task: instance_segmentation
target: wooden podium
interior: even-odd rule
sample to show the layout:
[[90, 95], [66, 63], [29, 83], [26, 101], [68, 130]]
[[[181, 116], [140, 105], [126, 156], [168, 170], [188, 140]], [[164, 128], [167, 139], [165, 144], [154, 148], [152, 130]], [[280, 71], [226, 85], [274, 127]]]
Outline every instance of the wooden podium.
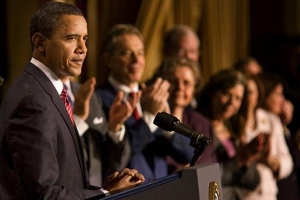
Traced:
[[216, 200], [223, 199], [222, 195], [222, 191], [220, 169], [219, 164], [215, 163], [216, 164], [193, 166], [185, 169], [179, 172], [148, 183], [142, 184], [134, 188], [103, 198], [103, 199], [108, 200], [113, 200], [117, 199], [126, 200], [201, 200]]

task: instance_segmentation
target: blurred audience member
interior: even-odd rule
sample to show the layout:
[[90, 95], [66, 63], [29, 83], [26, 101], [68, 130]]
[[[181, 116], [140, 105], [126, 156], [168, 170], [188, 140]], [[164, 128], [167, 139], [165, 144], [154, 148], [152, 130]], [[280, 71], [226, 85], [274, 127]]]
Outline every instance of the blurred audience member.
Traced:
[[256, 158], [257, 166], [261, 180], [259, 186], [253, 191], [243, 191], [244, 199], [265, 199], [276, 200], [277, 188], [276, 181], [288, 176], [292, 169], [293, 163], [285, 141], [283, 135], [283, 130], [279, 117], [259, 107], [261, 102], [263, 102], [264, 88], [258, 76], [254, 75], [248, 75], [248, 111], [246, 115], [242, 114], [238, 116], [239, 121], [246, 119], [244, 129], [241, 129], [239, 133], [244, 143], [252, 143], [253, 138], [262, 137], [263, 147], [261, 154]]
[[[164, 58], [173, 57], [183, 57], [191, 60], [197, 63], [200, 55], [200, 41], [197, 35], [191, 27], [187, 25], [181, 24], [177, 24], [170, 30], [167, 33], [164, 40], [163, 49]], [[149, 83], [153, 83], [157, 78], [161, 76], [162, 72], [162, 65], [160, 65], [154, 73], [152, 77], [146, 82]]]
[[[262, 73], [263, 71], [263, 69], [259, 62], [254, 58], [252, 57], [247, 57], [242, 59], [241, 59], [235, 64], [234, 68], [243, 72], [244, 73], [257, 75]], [[286, 99], [284, 99], [284, 106], [282, 110], [281, 108], [280, 118], [285, 126], [289, 124], [291, 122], [293, 114], [294, 108], [292, 103]]]
[[[233, 124], [239, 124], [239, 127], [243, 127], [243, 122], [236, 121], [236, 117], [239, 112], [246, 113], [247, 111], [247, 84], [245, 76], [240, 72], [236, 70], [223, 70], [212, 76], [208, 83], [204, 87], [198, 99], [198, 106], [197, 110], [209, 118], [211, 121], [214, 133], [214, 146], [219, 164], [220, 163], [222, 171], [222, 177], [223, 195], [224, 199], [232, 200], [233, 199], [242, 199], [237, 188], [252, 190], [256, 188], [260, 181], [259, 175], [254, 161], [257, 156], [261, 152], [262, 146], [261, 140], [258, 138], [254, 139], [252, 143], [246, 144], [242, 143], [236, 132], [233, 131]], [[260, 145], [253, 145], [257, 143]]]
[[[200, 132], [204, 134], [211, 139], [213, 138], [213, 134], [210, 122], [208, 119], [198, 112], [187, 107], [191, 102], [195, 94], [195, 92], [199, 90], [201, 85], [201, 76], [198, 63], [187, 59], [187, 58], [170, 57], [164, 61], [162, 71], [162, 78], [163, 78], [170, 82], [171, 86], [169, 90], [170, 94], [168, 101], [170, 106], [171, 115], [175, 116], [183, 123], [192, 129]], [[169, 135], [172, 137], [175, 142], [175, 146], [179, 151], [181, 156], [181, 160], [174, 161], [170, 156], [169, 158], [169, 164], [173, 165], [178, 170], [182, 169], [182, 166], [188, 165], [191, 161], [194, 155], [194, 148], [189, 145], [190, 139], [180, 134], [176, 133], [173, 133]], [[203, 154], [198, 160], [195, 164], [204, 163], [211, 163], [216, 162], [216, 157], [213, 149], [213, 145], [209, 145]]]
[[184, 57], [189, 59], [197, 63], [200, 55], [200, 41], [197, 35], [192, 28], [187, 25], [181, 24], [177, 24], [179, 25], [176, 25], [166, 34], [164, 42], [164, 50], [163, 48], [165, 58], [168, 57]]
[[259, 62], [256, 59], [252, 57], [247, 57], [245, 58], [239, 59], [237, 63], [234, 66], [234, 68], [245, 73], [255, 74], [256, 75], [261, 73], [262, 71], [263, 73], [263, 69]]
[[[279, 75], [272, 73], [262, 73], [260, 76], [263, 82], [265, 93], [265, 99], [263, 103], [263, 108], [276, 115], [280, 117], [281, 121], [281, 127], [283, 127], [283, 131], [284, 137], [290, 153], [293, 159], [294, 163], [294, 167], [292, 172], [289, 176], [284, 179], [277, 181], [278, 189], [278, 196], [277, 194], [278, 199], [300, 199], [299, 190], [299, 184], [297, 180], [297, 169], [300, 169], [300, 152], [297, 147], [296, 143], [291, 134], [287, 126], [291, 121], [293, 112], [293, 105], [287, 100], [285, 100], [284, 93], [284, 83], [282, 79]], [[289, 164], [285, 162], [280, 162], [287, 166]]]
[[169, 82], [159, 78], [151, 85], [146, 86], [143, 84], [139, 86], [145, 66], [144, 47], [143, 38], [139, 30], [135, 26], [124, 24], [118, 24], [111, 29], [107, 35], [104, 42], [104, 55], [109, 71], [109, 76], [107, 81], [104, 85], [97, 88], [96, 92], [101, 96], [106, 116], [110, 119], [108, 115], [108, 111], [118, 91], [124, 91], [124, 96], [123, 100], [130, 99], [132, 95], [140, 94], [142, 89], [142, 96], [131, 116], [124, 122], [129, 139], [132, 153], [128, 165], [137, 168], [144, 176], [147, 182], [168, 175], [166, 156], [168, 151], [172, 146], [170, 140], [164, 136], [162, 130], [152, 123], [157, 112], [165, 112], [169, 113], [169, 106], [167, 101], [169, 94], [168, 90], [170, 86]]

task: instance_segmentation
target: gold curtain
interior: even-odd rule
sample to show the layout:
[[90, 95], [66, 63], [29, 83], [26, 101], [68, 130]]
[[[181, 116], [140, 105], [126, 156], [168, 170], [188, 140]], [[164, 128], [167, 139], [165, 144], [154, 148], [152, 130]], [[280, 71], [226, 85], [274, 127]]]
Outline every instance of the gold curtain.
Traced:
[[144, 37], [145, 49], [146, 65], [143, 77], [144, 80], [150, 78], [152, 74], [156, 67], [160, 65], [160, 62], [162, 58], [162, 43], [164, 32], [164, 27], [167, 16], [167, 10], [170, 10], [171, 0], [159, 1], [161, 0], [143, 0], [139, 12], [137, 19], [136, 26], [140, 29], [142, 34]]
[[103, 63], [101, 55], [101, 50], [104, 37], [107, 32], [110, 28], [116, 24], [121, 23], [126, 23], [135, 24], [136, 20], [136, 16], [140, 7], [141, 0], [113, 0], [105, 1], [91, 0], [87, 0], [87, 17], [89, 32], [88, 49], [87, 60], [85, 64], [81, 78], [82, 81], [92, 76], [95, 76], [97, 80], [97, 84], [102, 84], [106, 80], [108, 73], [106, 68]]
[[[145, 50], [147, 62], [143, 80], [150, 78], [154, 71], [162, 61], [162, 48], [163, 38], [166, 32], [175, 24], [181, 23], [189, 25], [200, 35], [202, 51], [201, 61], [203, 74], [206, 79], [213, 73], [223, 68], [229, 67], [236, 61], [238, 57], [247, 55], [248, 51], [249, 11], [248, 0], [163, 0], [114, 0], [106, 1], [90, 0], [84, 1], [66, 0], [64, 2], [85, 4], [83, 11], [86, 15], [89, 30], [88, 51], [87, 57], [80, 80], [83, 81], [92, 76], [96, 77], [99, 83], [107, 78], [107, 72], [102, 63], [100, 54], [102, 42], [106, 32], [114, 25], [118, 23], [131, 23], [136, 25], [141, 31], [145, 39]], [[28, 27], [31, 14], [38, 8], [40, 4], [48, 0], [30, 1], [25, 0], [13, 1], [7, 0], [7, 16], [8, 54], [9, 78], [5, 82], [1, 89], [7, 88], [12, 81], [20, 72], [31, 57], [29, 34], [28, 33]], [[24, 23], [20, 23], [20, 17]]]
[[210, 75], [222, 69], [231, 67], [237, 60], [240, 57], [246, 56], [248, 54], [249, 36], [249, 11], [248, 0], [207, 0], [203, 2], [202, 11], [203, 9], [202, 22], [200, 25], [202, 32], [201, 38], [202, 42], [202, 67], [203, 75], [206, 81], [210, 76]]
[[87, 8], [88, 12], [87, 11], [88, 30], [89, 38], [87, 43], [88, 49], [85, 68], [86, 67], [88, 67], [88, 69], [84, 71], [86, 72], [86, 77], [84, 78], [97, 77], [97, 59], [99, 52], [98, 48], [98, 44], [100, 43], [98, 34], [99, 35], [100, 35], [98, 27], [98, 18], [94, 16], [99, 16], [98, 5], [98, 1], [93, 1], [89, 0], [87, 4]]
[[185, 24], [190, 25], [197, 33], [198, 25], [199, 27], [200, 12], [201, 8], [200, 7], [202, 0], [163, 0], [165, 1], [157, 0], [143, 0], [137, 18], [136, 26], [140, 29], [142, 33], [145, 38], [146, 66], [145, 71], [143, 76], [143, 80], [146, 80], [151, 77], [156, 68], [159, 66], [162, 61], [162, 57], [163, 39], [166, 32], [176, 24]]
[[29, 23], [31, 15], [28, 15], [28, 13], [33, 13], [39, 6], [39, 2], [30, 1], [24, 0], [18, 1], [7, 1], [7, 30], [6, 28], [8, 38], [7, 45], [7, 61], [9, 69], [8, 72], [8, 79], [4, 83], [0, 90], [6, 90], [15, 78], [17, 76], [18, 76], [23, 69], [26, 64], [29, 60], [32, 54], [31, 49], [29, 33]]
[[151, 77], [154, 71], [162, 61], [162, 44], [165, 33], [175, 24], [186, 24], [192, 27], [201, 39], [202, 53], [201, 61], [203, 74], [205, 81], [214, 73], [224, 68], [229, 68], [236, 62], [238, 58], [248, 55], [249, 35], [249, 10], [248, 0], [234, 0], [230, 1], [226, 0], [167, 0], [163, 1], [157, 0], [143, 0], [139, 12], [136, 25], [141, 31], [145, 38], [146, 66], [145, 72], [143, 78], [145, 80]]

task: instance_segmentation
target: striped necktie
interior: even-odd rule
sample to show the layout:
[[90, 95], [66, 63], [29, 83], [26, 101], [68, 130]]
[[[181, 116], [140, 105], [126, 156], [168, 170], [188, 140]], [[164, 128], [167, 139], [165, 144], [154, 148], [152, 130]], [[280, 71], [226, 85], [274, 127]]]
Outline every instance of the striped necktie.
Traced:
[[68, 87], [66, 84], [63, 84], [63, 86], [66, 91], [68, 95], [68, 99], [70, 103], [70, 105], [73, 111], [74, 107], [74, 101], [73, 103], [71, 96], [70, 98], [70, 93], [71, 89], [70, 91]]
[[62, 93], [61, 92], [60, 97], [63, 101], [67, 111], [69, 115], [73, 125], [74, 125], [74, 122], [72, 110], [68, 96], [67, 91], [66, 92], [65, 88], [63, 88]]

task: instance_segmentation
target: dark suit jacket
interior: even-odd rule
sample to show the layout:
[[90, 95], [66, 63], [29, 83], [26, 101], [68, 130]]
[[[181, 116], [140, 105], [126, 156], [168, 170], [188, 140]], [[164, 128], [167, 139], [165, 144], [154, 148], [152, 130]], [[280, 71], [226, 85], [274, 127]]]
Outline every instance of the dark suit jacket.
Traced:
[[[125, 136], [122, 142], [115, 144], [107, 134], [107, 120], [104, 112], [102, 108], [102, 101], [100, 97], [94, 92], [90, 100], [90, 108], [89, 115], [86, 121], [89, 127], [82, 137], [84, 141], [84, 146], [87, 152], [88, 160], [88, 167], [90, 184], [97, 186], [101, 186], [105, 178], [116, 171], [120, 171], [127, 166], [130, 156], [130, 147], [129, 142], [127, 137]], [[81, 86], [80, 83], [70, 82], [72, 92], [74, 95], [78, 91]]]
[[[129, 137], [131, 149], [131, 156], [128, 167], [137, 169], [139, 173], [143, 174], [145, 178], [145, 183], [161, 177], [168, 175], [166, 159], [166, 155], [172, 148], [171, 142], [166, 139], [162, 134], [162, 130], [158, 128], [153, 134], [147, 125], [141, 117], [138, 121], [132, 115], [125, 123], [126, 130]], [[114, 99], [117, 93], [114, 89], [111, 84], [107, 82], [106, 84], [96, 89], [96, 93], [97, 93], [101, 96], [105, 113], [108, 114], [108, 110]]]
[[[0, 137], [2, 152], [1, 165], [0, 175], [1, 179], [1, 198], [10, 199], [86, 199], [97, 196], [98, 197], [105, 196], [100, 190], [91, 190], [88, 181], [86, 166], [83, 158], [83, 154], [79, 136], [76, 128], [74, 128], [64, 105], [52, 83], [40, 69], [29, 63], [21, 74], [12, 85], [2, 103], [0, 113]], [[4, 173], [9, 179], [5, 178]]]

